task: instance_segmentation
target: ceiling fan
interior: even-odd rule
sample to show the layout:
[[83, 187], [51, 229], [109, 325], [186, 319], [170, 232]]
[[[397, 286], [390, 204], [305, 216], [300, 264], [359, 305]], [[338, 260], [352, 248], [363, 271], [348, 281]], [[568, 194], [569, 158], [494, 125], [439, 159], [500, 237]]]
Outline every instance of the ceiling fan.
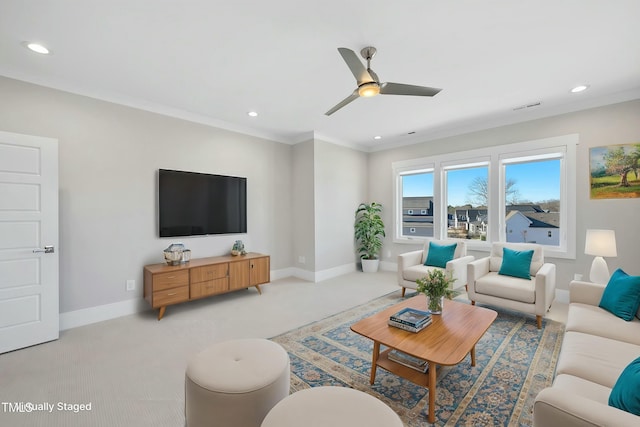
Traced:
[[359, 97], [371, 97], [379, 94], [386, 95], [434, 96], [442, 89], [389, 82], [380, 83], [378, 76], [370, 67], [371, 60], [375, 55], [378, 50], [374, 47], [365, 47], [360, 52], [361, 56], [367, 61], [366, 69], [353, 50], [341, 47], [338, 50], [357, 81], [358, 87], [349, 96], [325, 113], [328, 116], [350, 103]]

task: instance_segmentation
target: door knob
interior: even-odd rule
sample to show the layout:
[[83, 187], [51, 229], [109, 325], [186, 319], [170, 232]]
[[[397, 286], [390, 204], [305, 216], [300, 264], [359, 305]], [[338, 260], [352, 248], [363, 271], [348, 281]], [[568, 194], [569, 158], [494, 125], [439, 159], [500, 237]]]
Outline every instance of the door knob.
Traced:
[[33, 253], [55, 253], [54, 246], [50, 245], [48, 246], [43, 247], [45, 248], [39, 248], [33, 249]]

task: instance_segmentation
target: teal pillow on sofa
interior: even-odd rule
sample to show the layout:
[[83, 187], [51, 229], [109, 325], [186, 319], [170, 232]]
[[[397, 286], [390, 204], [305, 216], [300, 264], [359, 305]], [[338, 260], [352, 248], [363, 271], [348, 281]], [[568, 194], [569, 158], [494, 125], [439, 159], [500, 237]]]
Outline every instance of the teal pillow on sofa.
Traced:
[[640, 276], [630, 276], [621, 269], [617, 269], [612, 275], [604, 290], [599, 306], [600, 307], [627, 321], [631, 321], [636, 314], [640, 305]]
[[528, 279], [530, 280], [530, 270], [532, 257], [533, 257], [534, 250], [522, 251], [518, 251], [503, 247], [503, 257], [501, 266], [498, 273], [501, 275], [506, 275], [519, 278]]
[[608, 402], [609, 406], [620, 409], [638, 416], [640, 416], [640, 357], [632, 362], [625, 368], [616, 382], [610, 394]]
[[446, 264], [453, 259], [454, 255], [457, 245], [456, 243], [449, 245], [439, 245], [429, 241], [429, 248], [426, 260], [424, 264], [426, 266], [433, 266], [442, 268], [446, 268]]

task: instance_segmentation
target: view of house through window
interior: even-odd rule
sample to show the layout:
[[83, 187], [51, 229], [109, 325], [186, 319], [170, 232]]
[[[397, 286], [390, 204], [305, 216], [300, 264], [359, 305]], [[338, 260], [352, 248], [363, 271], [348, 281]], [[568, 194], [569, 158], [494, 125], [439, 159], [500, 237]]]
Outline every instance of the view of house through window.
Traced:
[[521, 242], [542, 244], [547, 254], [562, 258], [575, 257], [575, 149], [578, 139], [576, 134], [525, 142], [483, 147], [479, 149], [398, 161], [393, 163], [395, 181], [394, 196], [396, 203], [393, 215], [395, 229], [393, 238], [399, 243], [409, 243], [414, 238], [427, 237], [468, 239], [470, 248], [477, 250], [488, 250], [493, 242]]
[[560, 194], [561, 176], [561, 168], [560, 159], [549, 159], [545, 160], [521, 161], [505, 164], [505, 206], [506, 242], [513, 242], [537, 243], [557, 247], [560, 243], [560, 225], [561, 199]]
[[447, 208], [447, 236], [453, 238], [486, 240], [488, 228], [488, 165], [477, 167], [458, 167], [454, 169], [445, 169]]
[[419, 236], [422, 237], [434, 237], [433, 222], [433, 214], [434, 210], [433, 197], [433, 171], [427, 172], [414, 173], [401, 176], [402, 192], [402, 236], [409, 237]]

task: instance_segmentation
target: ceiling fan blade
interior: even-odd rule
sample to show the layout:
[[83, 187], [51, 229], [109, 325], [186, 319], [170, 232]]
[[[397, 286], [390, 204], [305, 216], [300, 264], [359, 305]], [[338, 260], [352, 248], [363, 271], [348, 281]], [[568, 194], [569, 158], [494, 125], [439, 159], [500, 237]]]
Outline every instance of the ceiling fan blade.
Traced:
[[369, 73], [365, 67], [354, 52], [350, 49], [341, 47], [337, 49], [341, 55], [356, 79], [359, 86], [363, 83], [374, 81], [373, 77]]
[[355, 91], [335, 106], [324, 114], [328, 116], [347, 105], [359, 97], [358, 92], [356, 89]]
[[443, 89], [403, 84], [395, 83], [391, 83], [387, 82], [382, 84], [381, 83], [380, 94], [400, 95], [421, 96], [433, 96], [439, 93]]

